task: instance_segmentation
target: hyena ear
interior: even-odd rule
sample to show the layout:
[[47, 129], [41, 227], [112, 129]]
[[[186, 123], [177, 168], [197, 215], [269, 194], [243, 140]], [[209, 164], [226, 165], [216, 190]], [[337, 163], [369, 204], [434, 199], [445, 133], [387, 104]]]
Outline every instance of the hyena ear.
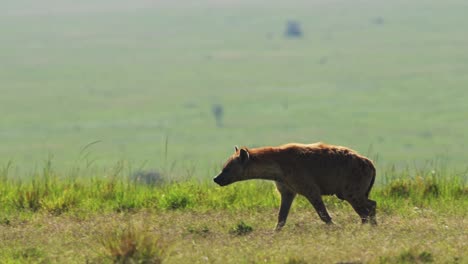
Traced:
[[240, 159], [242, 163], [243, 163], [247, 162], [250, 156], [250, 155], [247, 149], [243, 148], [241, 149], [240, 150]]
[[237, 145], [235, 145], [234, 147], [236, 154], [239, 150], [239, 149]]

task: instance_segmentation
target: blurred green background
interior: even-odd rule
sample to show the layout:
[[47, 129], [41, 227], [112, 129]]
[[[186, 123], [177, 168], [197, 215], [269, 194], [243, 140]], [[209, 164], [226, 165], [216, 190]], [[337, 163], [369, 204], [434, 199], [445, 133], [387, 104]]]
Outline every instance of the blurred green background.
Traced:
[[[468, 88], [468, 1], [252, 1], [242, 0], [222, 1], [72, 0], [14, 1], [0, 0], [0, 164], [11, 160], [18, 170], [34, 170], [51, 157], [56, 167], [67, 169], [81, 159], [80, 150], [90, 142], [100, 141], [87, 149], [87, 159], [102, 167], [111, 166], [122, 159], [137, 167], [156, 169], [171, 167], [198, 177], [211, 177], [233, 150], [234, 145], [254, 147], [292, 142], [324, 142], [348, 146], [377, 160], [377, 166], [427, 166], [427, 162], [436, 160], [451, 168], [462, 171], [467, 168]], [[286, 38], [284, 34], [288, 20], [298, 21], [303, 32], [301, 38]], [[218, 125], [213, 110], [214, 106], [224, 110]]]

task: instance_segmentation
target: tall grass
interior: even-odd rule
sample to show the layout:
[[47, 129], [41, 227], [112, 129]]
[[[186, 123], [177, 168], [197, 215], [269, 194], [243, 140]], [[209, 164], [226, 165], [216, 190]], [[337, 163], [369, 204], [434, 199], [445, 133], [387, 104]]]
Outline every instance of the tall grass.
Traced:
[[[51, 163], [47, 162], [42, 170], [27, 179], [12, 177], [8, 174], [12, 163], [7, 163], [0, 171], [0, 209], [1, 213], [16, 212], [46, 212], [54, 215], [58, 215], [72, 211], [101, 212], [129, 212], [141, 209], [172, 210], [197, 210], [201, 211], [223, 209], [227, 210], [273, 208], [278, 207], [279, 198], [272, 183], [264, 181], [249, 181], [238, 183], [222, 188], [218, 187], [209, 180], [188, 179], [180, 181], [173, 181], [166, 179], [155, 184], [147, 184], [137, 181], [131, 177], [132, 171], [126, 172], [125, 165], [119, 164], [101, 176], [85, 176], [69, 177], [61, 175], [54, 170]], [[468, 199], [468, 189], [465, 175], [433, 170], [411, 170], [407, 169], [398, 171], [394, 167], [380, 173], [384, 178], [384, 182], [374, 187], [371, 193], [372, 199], [377, 200], [379, 210], [386, 211], [403, 211], [409, 208], [422, 208], [430, 206], [435, 209], [462, 210]], [[331, 197], [324, 199], [328, 207], [337, 207], [344, 206], [342, 201]], [[306, 207], [310, 206], [306, 200], [299, 198], [295, 203], [295, 207]]]

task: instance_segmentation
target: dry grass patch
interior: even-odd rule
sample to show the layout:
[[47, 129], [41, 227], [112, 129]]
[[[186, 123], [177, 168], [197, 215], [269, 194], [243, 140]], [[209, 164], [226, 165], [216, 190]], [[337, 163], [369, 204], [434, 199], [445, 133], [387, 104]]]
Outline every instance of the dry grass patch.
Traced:
[[[379, 226], [375, 227], [359, 224], [351, 211], [337, 212], [334, 217], [339, 220], [336, 225], [328, 226], [321, 223], [312, 210], [297, 209], [292, 212], [289, 222], [281, 232], [273, 232], [276, 210], [249, 211], [214, 211], [200, 212], [178, 211], [142, 211], [133, 214], [115, 213], [104, 215], [96, 215], [81, 219], [68, 215], [53, 216], [36, 214], [29, 221], [16, 225], [0, 225], [0, 259], [39, 261], [66, 263], [110, 263], [114, 262], [125, 263], [199, 263], [203, 262], [220, 263], [255, 263], [260, 262], [277, 263], [396, 263], [412, 261], [422, 263], [462, 263], [468, 260], [466, 250], [468, 241], [466, 215], [442, 215], [434, 213], [414, 214], [409, 216], [391, 215], [379, 215]], [[243, 222], [252, 229], [242, 235], [233, 235], [230, 231]]]
[[141, 227], [136, 227], [133, 223], [129, 223], [122, 227], [113, 227], [109, 228], [100, 234], [99, 243], [103, 246], [105, 253], [103, 257], [109, 259], [115, 263], [162, 263], [163, 255], [165, 250], [164, 247], [158, 238], [147, 228]]

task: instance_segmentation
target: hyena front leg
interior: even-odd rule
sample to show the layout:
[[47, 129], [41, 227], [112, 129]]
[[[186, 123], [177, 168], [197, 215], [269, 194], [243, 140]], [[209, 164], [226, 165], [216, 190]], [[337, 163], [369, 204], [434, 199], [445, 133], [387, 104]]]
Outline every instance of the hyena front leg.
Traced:
[[327, 211], [320, 194], [318, 193], [313, 192], [308, 194], [307, 193], [306, 197], [313, 206], [318, 214], [321, 220], [326, 223], [329, 224], [333, 224], [332, 219]]
[[277, 188], [280, 193], [281, 197], [281, 203], [278, 215], [278, 221], [275, 230], [277, 231], [281, 230], [284, 225], [285, 225], [289, 212], [292, 203], [296, 195], [296, 193], [292, 191], [287, 187], [283, 184], [276, 182], [276, 184]]

